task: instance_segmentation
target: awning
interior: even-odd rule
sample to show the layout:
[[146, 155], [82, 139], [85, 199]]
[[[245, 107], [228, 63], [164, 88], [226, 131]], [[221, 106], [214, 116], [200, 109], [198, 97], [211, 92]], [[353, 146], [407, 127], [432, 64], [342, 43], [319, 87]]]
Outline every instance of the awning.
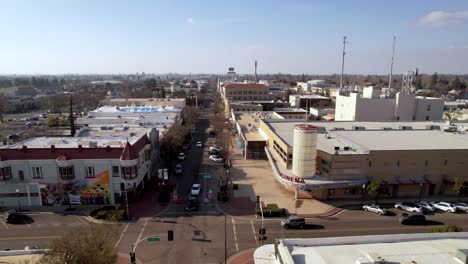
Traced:
[[433, 183], [425, 179], [420, 178], [418, 179], [397, 179], [399, 180], [393, 179], [383, 181], [381, 182], [385, 185], [414, 185], [427, 184], [431, 184]]

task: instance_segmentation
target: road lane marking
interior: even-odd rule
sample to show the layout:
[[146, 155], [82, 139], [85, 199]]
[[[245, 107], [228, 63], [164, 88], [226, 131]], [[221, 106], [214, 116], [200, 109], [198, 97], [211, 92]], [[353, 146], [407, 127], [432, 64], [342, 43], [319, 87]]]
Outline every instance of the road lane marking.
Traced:
[[234, 218], [231, 218], [233, 227], [234, 238], [236, 250], [236, 252], [239, 251], [238, 241], [237, 238], [237, 234], [235, 225], [235, 221]]
[[252, 219], [250, 222], [252, 229], [255, 241], [257, 246], [258, 246], [258, 240], [256, 234], [254, 225]]
[[122, 239], [124, 235], [124, 234], [127, 230], [130, 223], [131, 222], [128, 222], [125, 227], [121, 233], [119, 238], [114, 247], [115, 248], [117, 248], [118, 245]]
[[[143, 234], [145, 228], [148, 223], [148, 220], [146, 220], [145, 223], [144, 223], [142, 228], [136, 241], [135, 242], [135, 243], [139, 241], [141, 238]], [[135, 252], [138, 245], [137, 243], [134, 247], [134, 250]]]
[[10, 229], [9, 228], [6, 224], [1, 218], [0, 221], [3, 225], [4, 225], [6, 229]]
[[86, 224], [88, 224], [88, 222], [87, 222], [80, 217], [82, 216], [77, 216], [78, 220], [83, 223]]
[[20, 237], [4, 238], [0, 238], [1, 241], [18, 240], [25, 240], [42, 239], [54, 239], [61, 238], [61, 236], [40, 236], [38, 237]]

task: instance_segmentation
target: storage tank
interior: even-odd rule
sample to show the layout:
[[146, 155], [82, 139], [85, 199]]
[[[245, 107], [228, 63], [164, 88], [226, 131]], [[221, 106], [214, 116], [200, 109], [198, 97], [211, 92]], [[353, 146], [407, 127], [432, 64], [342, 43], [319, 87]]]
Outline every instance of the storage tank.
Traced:
[[316, 172], [317, 138], [317, 134], [318, 130], [316, 126], [304, 124], [296, 125], [294, 129], [293, 146], [293, 154], [292, 171], [293, 175], [298, 177], [305, 178], [309, 178], [315, 176]]

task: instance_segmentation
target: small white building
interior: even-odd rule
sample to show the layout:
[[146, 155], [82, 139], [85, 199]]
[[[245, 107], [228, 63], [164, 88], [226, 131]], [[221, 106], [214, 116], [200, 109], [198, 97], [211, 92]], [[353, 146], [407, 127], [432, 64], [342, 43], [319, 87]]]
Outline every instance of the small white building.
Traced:
[[395, 98], [381, 98], [380, 94], [380, 90], [372, 87], [367, 87], [363, 89], [363, 95], [351, 92], [349, 96], [339, 95], [336, 98], [335, 121], [419, 121], [442, 120], [444, 105], [444, 101], [438, 98], [417, 96], [411, 94], [400, 92], [396, 94]]

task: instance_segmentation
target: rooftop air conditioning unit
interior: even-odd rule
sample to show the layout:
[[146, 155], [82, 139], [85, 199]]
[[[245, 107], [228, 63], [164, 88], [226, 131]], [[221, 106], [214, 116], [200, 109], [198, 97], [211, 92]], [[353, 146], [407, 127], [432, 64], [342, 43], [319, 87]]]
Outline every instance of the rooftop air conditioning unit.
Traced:
[[344, 149], [345, 151], [349, 151], [350, 149], [350, 147], [349, 146], [345, 146]]
[[412, 126], [399, 126], [399, 129], [404, 130], [412, 130]]
[[457, 127], [455, 126], [447, 126], [449, 127], [444, 127], [444, 131], [447, 132], [457, 132]]

